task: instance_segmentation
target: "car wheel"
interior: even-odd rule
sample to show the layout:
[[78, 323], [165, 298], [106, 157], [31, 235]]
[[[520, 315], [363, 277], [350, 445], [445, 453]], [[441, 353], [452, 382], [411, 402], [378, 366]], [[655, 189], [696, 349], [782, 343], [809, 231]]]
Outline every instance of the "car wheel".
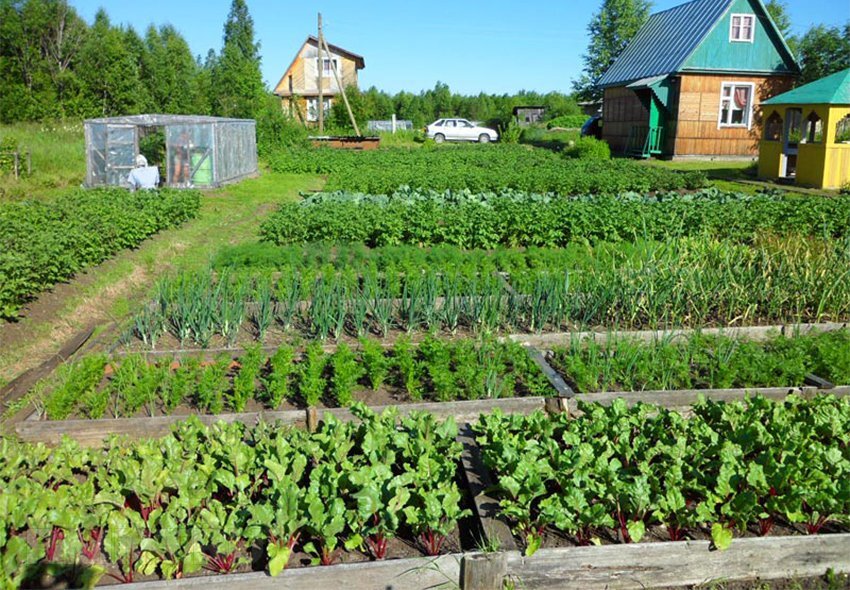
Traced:
[[481, 134], [478, 139], [479, 143], [488, 143], [490, 142], [490, 138], [488, 134]]
[[439, 133], [434, 136], [434, 141], [439, 144], [444, 142], [445, 141], [445, 137], [443, 134]]

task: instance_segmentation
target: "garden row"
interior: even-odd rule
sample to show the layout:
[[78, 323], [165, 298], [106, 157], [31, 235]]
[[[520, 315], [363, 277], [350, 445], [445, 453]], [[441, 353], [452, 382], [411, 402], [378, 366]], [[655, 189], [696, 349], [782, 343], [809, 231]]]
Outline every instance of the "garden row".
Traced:
[[284, 150], [272, 155], [269, 163], [272, 170], [285, 173], [328, 174], [326, 190], [346, 190], [385, 194], [404, 186], [438, 191], [466, 189], [481, 192], [506, 188], [545, 193], [573, 194], [692, 189], [704, 187], [707, 180], [702, 172], [681, 173], [656, 167], [643, 166], [628, 160], [573, 159], [545, 150], [519, 146], [502, 145], [482, 150], [480, 146], [442, 146], [437, 149], [384, 149], [367, 151], [298, 149]]
[[[287, 566], [392, 558], [408, 555], [458, 550], [458, 522], [467, 514], [465, 496], [454, 480], [460, 457], [471, 494], [477, 495], [479, 471], [466, 460], [480, 452], [496, 483], [487, 492], [499, 497], [494, 505], [474, 509], [510, 523], [526, 560], [507, 551], [508, 574], [528, 588], [546, 587], [546, 579], [572, 580], [584, 587], [607, 587], [611, 580], [598, 579], [587, 569], [614, 565], [604, 545], [617, 544], [623, 571], [657, 553], [650, 571], [682, 585], [667, 569], [686, 563], [669, 561], [678, 552], [699, 548], [700, 555], [688, 555], [687, 564], [700, 564], [702, 576], [774, 574], [759, 554], [746, 552], [746, 563], [710, 572], [702, 567], [727, 552], [708, 552], [707, 538], [720, 550], [731, 546], [734, 537], [774, 535], [786, 559], [803, 559], [812, 574], [819, 563], [847, 565], [846, 556], [831, 549], [833, 539], [811, 544], [800, 536], [845, 531], [850, 517], [850, 452], [846, 440], [850, 424], [850, 400], [821, 395], [808, 400], [794, 395], [778, 403], [758, 396], [730, 403], [699, 402], [687, 418], [658, 406], [579, 404], [580, 414], [508, 416], [498, 411], [479, 416], [470, 440], [465, 426], [460, 438], [453, 420], [442, 422], [423, 412], [402, 419], [392, 410], [378, 416], [355, 405], [351, 424], [327, 416], [312, 434], [270, 424], [201, 426], [195, 418], [179, 424], [164, 439], [133, 442], [112, 437], [101, 450], [85, 450], [66, 439], [54, 449], [0, 440], [5, 461], [0, 468], [0, 482], [18, 502], [4, 503], [0, 523], [4, 581], [12, 585], [41, 584], [46, 573], [81, 585], [105, 573], [119, 580], [184, 577], [205, 568], [210, 574], [252, 570], [278, 575]], [[366, 587], [358, 575], [372, 572], [342, 566], [352, 588]], [[262, 576], [243, 579], [250, 587], [268, 587]], [[395, 574], [429, 564], [409, 560]], [[376, 570], [383, 588], [407, 581], [385, 578]], [[837, 535], [838, 548], [847, 547], [846, 535]], [[646, 542], [691, 539], [687, 544]], [[491, 545], [496, 542], [492, 530], [483, 529]], [[460, 522], [462, 529], [474, 533], [473, 523]], [[226, 583], [238, 586], [244, 581], [237, 575]], [[309, 579], [328, 579], [322, 571]], [[569, 546], [570, 551], [539, 547]]]
[[123, 189], [90, 191], [76, 191], [49, 202], [27, 201], [3, 205], [0, 209], [0, 319], [10, 319], [16, 316], [22, 305], [39, 293], [71, 277], [85, 267], [101, 262], [122, 249], [134, 247], [150, 236], [164, 229], [176, 226], [197, 215], [200, 205], [200, 196], [198, 192], [165, 190], [130, 193]]
[[474, 427], [485, 465], [495, 474], [501, 515], [508, 520], [528, 556], [547, 541], [581, 544], [710, 538], [719, 549], [727, 548], [735, 535], [767, 535], [775, 528], [786, 534], [846, 530], [850, 517], [850, 400], [820, 395], [808, 401], [794, 395], [779, 403], [755, 396], [745, 401], [720, 403], [704, 400], [694, 405], [689, 419], [663, 408], [642, 404], [629, 408], [622, 399], [607, 406], [579, 403], [581, 416], [534, 414], [525, 416], [496, 413], [484, 415]]
[[676, 193], [601, 195], [567, 197], [511, 191], [487, 193], [418, 191], [405, 189], [384, 196], [344, 192], [315, 194], [296, 203], [284, 204], [261, 225], [261, 239], [280, 245], [319, 241], [359, 242], [372, 247], [405, 244], [425, 246], [449, 244], [467, 248], [527, 247], [532, 246], [564, 247], [573, 242], [632, 241], [637, 239], [662, 240], [677, 237], [703, 235], [745, 243], [766, 232], [838, 239], [845, 237], [850, 223], [850, 197], [823, 199], [806, 199], [781, 193], [750, 195], [708, 189], [685, 195]]
[[275, 342], [293, 334], [322, 338], [423, 330], [487, 332], [498, 331], [530, 332], [600, 326], [624, 329], [719, 325], [745, 325], [846, 319], [850, 314], [850, 285], [845, 270], [850, 264], [850, 251], [840, 242], [807, 237], [758, 238], [751, 246], [702, 236], [657, 242], [573, 244], [563, 249], [468, 251], [445, 245], [428, 250], [405, 246], [364, 249], [348, 244], [280, 247], [279, 258], [263, 270], [224, 264], [224, 271], [185, 274], [162, 280], [157, 286], [152, 304], [137, 314], [130, 332], [147, 348], [194, 345], [203, 347], [247, 341]]
[[[149, 361], [141, 354], [130, 354], [109, 362], [104, 355], [91, 355], [63, 368], [58, 376], [42, 384], [44, 413], [47, 419], [122, 417], [167, 415], [194, 412], [215, 414], [300, 407], [349, 407], [355, 400], [372, 404], [408, 402], [502, 399], [518, 396], [549, 396], [557, 393], [523, 345], [486, 339], [444, 340], [428, 336], [415, 346], [403, 336], [390, 348], [375, 340], [363, 339], [356, 350], [343, 343], [327, 354], [315, 340], [302, 351], [284, 345], [266, 356], [258, 344], [248, 348], [235, 362], [230, 354], [223, 353], [210, 362], [193, 355]], [[697, 332], [685, 337], [670, 337], [643, 342], [620, 336], [603, 343], [574, 339], [567, 347], [556, 347], [548, 362], [579, 393], [656, 390], [735, 389], [803, 386], [812, 374], [838, 385], [850, 384], [850, 334], [845, 330], [790, 336], [774, 335], [764, 342], [750, 342], [724, 336], [707, 336]]]
[[142, 354], [127, 355], [110, 363], [104, 355], [90, 355], [66, 367], [42, 386], [50, 390], [43, 402], [46, 417], [55, 421], [77, 416], [93, 419], [106, 417], [131, 417], [142, 413], [152, 416], [190, 411], [214, 414], [260, 408], [275, 410], [285, 407], [349, 407], [355, 400], [375, 403], [375, 399], [386, 402], [431, 400], [443, 401], [504, 398], [527, 395], [544, 395], [552, 392], [551, 386], [520, 344], [488, 340], [446, 340], [427, 337], [414, 347], [408, 338], [399, 338], [392, 348], [385, 348], [379, 341], [363, 338], [357, 351], [342, 343], [332, 354], [326, 353], [317, 342], [310, 343], [302, 352], [284, 345], [268, 356], [258, 346], [250, 347], [234, 362], [230, 354], [221, 354], [210, 363], [195, 355], [177, 360], [166, 358], [150, 364]]
[[415, 546], [414, 554], [436, 555], [458, 546], [457, 523], [466, 513], [455, 478], [460, 450], [455, 423], [422, 414], [401, 418], [390, 410], [379, 416], [357, 406], [358, 423], [327, 420], [313, 433], [263, 424], [250, 428], [240, 424], [205, 427], [193, 419], [180, 424], [165, 438], [132, 442], [111, 440], [104, 449], [86, 450], [67, 440], [54, 449], [0, 439], [4, 460], [0, 470], [0, 485], [4, 489], [0, 522], [0, 578], [4, 587], [39, 584], [45, 574], [66, 581], [72, 587], [90, 586], [104, 573], [124, 583], [137, 577], [177, 579], [203, 570], [220, 573], [260, 569], [277, 576], [289, 563], [329, 565], [340, 559], [351, 561], [402, 556]]

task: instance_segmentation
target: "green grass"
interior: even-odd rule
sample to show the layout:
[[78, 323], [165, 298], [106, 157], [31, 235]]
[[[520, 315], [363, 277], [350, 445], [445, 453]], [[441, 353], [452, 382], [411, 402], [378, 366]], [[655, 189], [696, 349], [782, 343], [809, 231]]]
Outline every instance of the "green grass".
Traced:
[[73, 280], [60, 306], [43, 319], [33, 320], [25, 317], [15, 329], [27, 331], [26, 343], [4, 339], [4, 326], [0, 325], [0, 383], [12, 377], [61, 346], [62, 340], [94, 321], [101, 323], [122, 318], [148, 296], [151, 287], [158, 278], [168, 273], [181, 270], [194, 270], [206, 267], [219, 247], [256, 239], [260, 221], [280, 203], [298, 198], [299, 191], [321, 188], [321, 179], [315, 176], [267, 173], [261, 176], [205, 193], [202, 199], [201, 212], [197, 218], [179, 228], [163, 232], [141, 244], [138, 249], [122, 253]]
[[83, 183], [85, 175], [85, 145], [82, 122], [60, 122], [56, 123], [22, 123], [0, 126], [0, 139], [11, 138], [17, 145], [20, 152], [31, 152], [32, 174], [16, 180], [12, 173], [0, 173], [0, 202], [28, 198], [48, 199], [64, 192], [67, 188], [77, 186]]

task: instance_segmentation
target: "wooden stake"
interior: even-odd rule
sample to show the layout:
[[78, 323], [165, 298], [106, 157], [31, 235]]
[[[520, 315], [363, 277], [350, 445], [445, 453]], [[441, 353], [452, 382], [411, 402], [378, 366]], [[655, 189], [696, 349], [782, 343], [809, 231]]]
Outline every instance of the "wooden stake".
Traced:
[[464, 555], [461, 565], [461, 576], [462, 580], [461, 589], [466, 590], [501, 590], [503, 586], [503, 581], [507, 574], [507, 555], [501, 551], [497, 553], [481, 553]]
[[314, 432], [318, 427], [319, 418], [317, 409], [313, 406], [307, 407], [306, 414], [307, 428], [309, 432]]
[[323, 41], [322, 18], [321, 13], [318, 13], [318, 65], [317, 69], [318, 77], [318, 103], [317, 107], [318, 111], [318, 124], [320, 136], [324, 131], [324, 110], [323, 106], [324, 102], [323, 89], [323, 62], [322, 49]]
[[326, 40], [323, 40], [325, 49], [329, 57], [331, 68], [338, 86], [340, 88], [344, 103], [356, 134], [359, 138], [360, 132], [351, 108], [343, 85], [336, 66], [331, 56], [330, 50]]

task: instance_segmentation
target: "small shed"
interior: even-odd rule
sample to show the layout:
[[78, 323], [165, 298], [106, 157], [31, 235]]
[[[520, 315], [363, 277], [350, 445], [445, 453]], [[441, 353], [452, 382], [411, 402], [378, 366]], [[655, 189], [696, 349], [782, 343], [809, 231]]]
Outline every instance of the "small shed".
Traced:
[[545, 106], [515, 106], [512, 111], [514, 117], [517, 123], [521, 126], [527, 126], [541, 121], [545, 113]]
[[797, 184], [822, 188], [839, 188], [850, 182], [850, 68], [771, 98], [763, 103], [765, 120], [764, 131], [760, 144], [759, 176], [763, 178], [782, 178], [792, 180]]
[[254, 120], [188, 115], [143, 114], [139, 115], [89, 119], [84, 122], [86, 146], [86, 187], [123, 186], [137, 156], [143, 150], [158, 155], [148, 164], [160, 166], [163, 186], [172, 187], [216, 187], [254, 175], [258, 172], [256, 140], [256, 124]]

